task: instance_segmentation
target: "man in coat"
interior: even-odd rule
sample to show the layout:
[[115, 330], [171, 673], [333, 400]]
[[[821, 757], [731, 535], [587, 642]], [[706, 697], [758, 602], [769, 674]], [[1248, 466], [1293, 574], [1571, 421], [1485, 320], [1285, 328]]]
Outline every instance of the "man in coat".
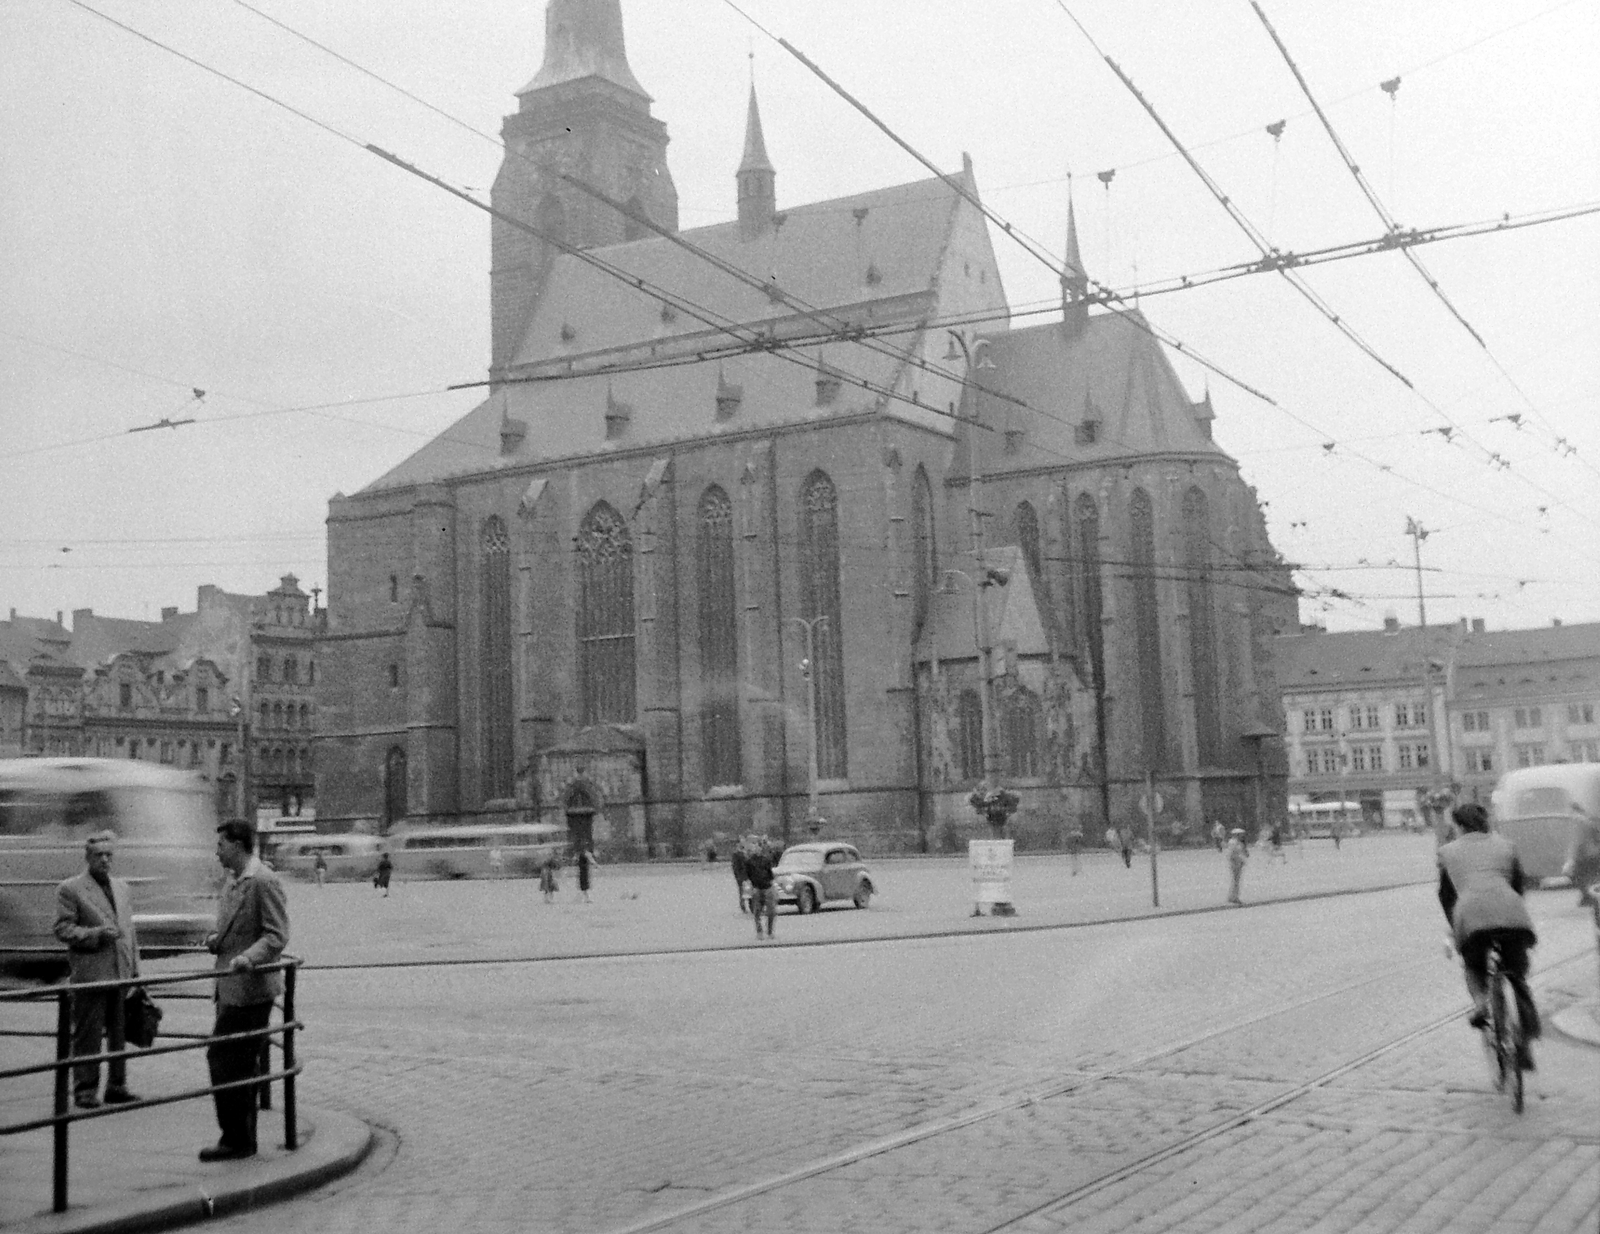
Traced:
[[[216, 955], [216, 1015], [213, 1038], [267, 1028], [274, 1000], [283, 992], [282, 971], [260, 973], [255, 970], [278, 960], [288, 942], [289, 930], [285, 891], [279, 877], [255, 857], [255, 830], [247, 820], [229, 819], [217, 828], [217, 856], [229, 876], [219, 899], [216, 931], [207, 937], [206, 947]], [[200, 1150], [199, 1159], [207, 1162], [249, 1157], [256, 1153], [257, 1086], [244, 1085], [213, 1094], [221, 1136], [218, 1144]], [[206, 1051], [213, 1086], [258, 1076], [264, 1038], [252, 1037], [244, 1040], [214, 1042]]]
[[1243, 828], [1233, 828], [1231, 832], [1226, 854], [1230, 870], [1230, 888], [1227, 903], [1236, 906], [1242, 906], [1241, 891], [1242, 874], [1248, 859], [1248, 850], [1245, 840], [1246, 834]]
[[[88, 837], [85, 847], [86, 871], [59, 884], [54, 934], [69, 950], [70, 981], [75, 984], [132, 978], [138, 976], [138, 955], [129, 884], [109, 874], [114, 860], [116, 833], [105, 829]], [[110, 1053], [125, 1049], [123, 990], [79, 992], [74, 999], [72, 1054], [79, 1056], [101, 1053], [103, 1037]], [[82, 1108], [98, 1108], [99, 1063], [90, 1061], [74, 1067], [75, 1103]], [[109, 1061], [109, 1078], [104, 1100], [112, 1104], [139, 1100], [126, 1087], [126, 1059], [118, 1058]]]

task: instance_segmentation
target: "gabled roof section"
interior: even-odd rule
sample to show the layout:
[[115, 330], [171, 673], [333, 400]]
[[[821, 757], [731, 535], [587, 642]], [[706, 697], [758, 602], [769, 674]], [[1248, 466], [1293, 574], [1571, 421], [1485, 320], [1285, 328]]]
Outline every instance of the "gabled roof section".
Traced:
[[1457, 663], [1462, 668], [1482, 665], [1533, 665], [1600, 657], [1600, 623], [1581, 623], [1517, 630], [1472, 632], [1464, 637]]
[[[978, 407], [981, 421], [1000, 430], [1023, 432], [1017, 454], [1003, 458], [999, 451], [983, 445], [986, 469], [999, 470], [1121, 457], [1132, 453], [1169, 452], [1230, 458], [1210, 437], [1158, 340], [1139, 325], [1135, 312], [1091, 314], [1082, 330], [1073, 332], [1056, 321], [985, 337], [987, 357], [996, 367], [979, 375]], [[1097, 423], [1090, 442], [1079, 427], [1090, 419]], [[982, 393], [985, 389], [1020, 399], [1025, 406]]]
[[72, 662], [89, 669], [126, 652], [147, 656], [169, 655], [177, 650], [198, 614], [180, 614], [161, 623], [84, 614], [75, 616], [73, 635], [68, 657]]
[[[806, 363], [753, 352], [721, 361], [720, 385], [743, 387], [737, 413], [718, 420], [719, 363], [693, 361], [698, 345], [728, 343], [729, 336], [569, 254], [556, 257], [512, 370], [513, 377], [541, 378], [508, 382], [422, 449], [366, 488], [373, 491], [551, 460], [882, 409], [883, 398], [852, 380], [895, 388], [907, 370], [906, 359], [841, 341], [793, 353]], [[689, 231], [682, 238], [805, 303], [855, 322], [917, 320], [940, 302], [940, 272], [959, 214], [974, 209], [942, 180], [932, 179], [785, 210], [755, 236], [742, 235], [737, 220]], [[718, 321], [750, 323], [778, 332], [799, 322], [810, 332], [814, 325], [774, 296], [728, 275], [662, 236], [589, 250], [629, 274], [681, 296]], [[566, 359], [580, 367], [687, 356], [689, 364], [565, 378]], [[845, 373], [837, 400], [819, 406], [816, 380], [824, 364]], [[511, 453], [502, 453], [501, 425], [508, 417], [526, 423], [526, 435]], [[607, 398], [632, 408], [628, 423], [607, 437]], [[909, 335], [889, 340], [889, 351], [914, 345]], [[1004, 302], [997, 279], [986, 292]]]
[[1393, 631], [1365, 631], [1278, 636], [1273, 645], [1274, 671], [1281, 691], [1349, 690], [1412, 682], [1420, 689], [1426, 661], [1448, 663], [1451, 651], [1460, 637], [1458, 626], [1403, 627]]
[[[1041, 655], [1049, 653], [1049, 645], [1021, 549], [1013, 545], [984, 550], [981, 556], [983, 568], [1005, 571], [1011, 580], [1005, 585], [982, 588], [985, 621], [992, 646], [1012, 645], [1019, 655]], [[917, 655], [918, 660], [954, 661], [978, 658], [979, 652], [971, 585], [979, 572], [968, 554], [959, 568], [969, 577], [953, 576], [958, 590], [951, 592], [938, 587], [931, 598], [930, 614]]]

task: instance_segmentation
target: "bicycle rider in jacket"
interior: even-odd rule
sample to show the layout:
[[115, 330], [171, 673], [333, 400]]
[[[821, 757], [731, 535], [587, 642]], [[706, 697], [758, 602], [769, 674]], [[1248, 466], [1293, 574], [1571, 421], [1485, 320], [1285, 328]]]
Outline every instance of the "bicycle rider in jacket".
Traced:
[[1524, 875], [1513, 846], [1505, 837], [1489, 832], [1487, 812], [1475, 802], [1454, 808], [1451, 816], [1459, 830], [1459, 836], [1437, 850], [1440, 873], [1438, 897], [1453, 930], [1456, 946], [1463, 959], [1467, 986], [1475, 1006], [1468, 1023], [1480, 1028], [1488, 1021], [1487, 962], [1490, 945], [1499, 944], [1503, 971], [1514, 990], [1524, 1037], [1522, 1066], [1533, 1069], [1526, 1043], [1542, 1035], [1539, 1017], [1527, 984], [1528, 950], [1538, 941], [1523, 897]]

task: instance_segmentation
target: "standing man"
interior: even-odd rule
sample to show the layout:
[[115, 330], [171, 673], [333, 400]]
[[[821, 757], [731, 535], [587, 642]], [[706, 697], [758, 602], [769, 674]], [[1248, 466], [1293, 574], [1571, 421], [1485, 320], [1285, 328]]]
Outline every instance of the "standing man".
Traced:
[[1217, 820], [1212, 823], [1211, 834], [1215, 848], [1219, 853], [1223, 852], [1227, 837], [1227, 830], [1221, 821]]
[[742, 840], [734, 845], [730, 857], [730, 866], [736, 885], [740, 911], [744, 913], [749, 911], [748, 894], [746, 876], [746, 857]]
[[[69, 948], [70, 982], [77, 984], [138, 977], [138, 955], [129, 884], [111, 876], [116, 834], [106, 829], [88, 837], [85, 845], [86, 871], [62, 882], [57, 889], [57, 911], [53, 934]], [[125, 1050], [123, 989], [78, 992], [74, 998], [72, 1053], [77, 1056], [100, 1054], [103, 1037], [110, 1053]], [[74, 1067], [75, 1105], [88, 1109], [100, 1107], [98, 1062], [87, 1062]], [[109, 1078], [103, 1101], [115, 1104], [139, 1100], [126, 1086], [126, 1059], [116, 1058], [109, 1061]]]
[[776, 905], [776, 897], [774, 885], [774, 865], [770, 847], [763, 836], [760, 842], [751, 844], [745, 863], [745, 873], [750, 886], [751, 911], [755, 921], [756, 937], [762, 937], [762, 914], [766, 915], [766, 937], [772, 939]]
[[[274, 1001], [283, 991], [282, 972], [258, 973], [257, 968], [278, 961], [289, 939], [285, 890], [277, 875], [262, 864], [254, 854], [255, 832], [248, 820], [234, 818], [217, 827], [217, 856], [229, 876], [219, 900], [216, 931], [207, 937], [206, 947], [216, 955], [216, 1015], [213, 1037], [266, 1029]], [[252, 1157], [256, 1152], [257, 1086], [252, 1083], [213, 1094], [221, 1136], [217, 1144], [200, 1150], [199, 1159], [206, 1162]], [[265, 1038], [253, 1037], [244, 1040], [213, 1042], [206, 1051], [213, 1086], [258, 1076]]]
[[1245, 842], [1245, 831], [1241, 828], [1234, 828], [1231, 832], [1226, 854], [1230, 869], [1231, 879], [1228, 903], [1237, 906], [1242, 906], [1241, 893], [1242, 872], [1248, 859], [1248, 852]]

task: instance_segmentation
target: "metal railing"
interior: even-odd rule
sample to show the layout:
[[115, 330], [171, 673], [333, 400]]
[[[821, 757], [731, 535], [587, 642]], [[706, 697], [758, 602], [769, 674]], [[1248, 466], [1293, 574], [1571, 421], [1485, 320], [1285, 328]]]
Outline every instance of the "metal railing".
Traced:
[[[55, 1033], [7, 1030], [4, 1036], [55, 1037], [55, 1060], [0, 1071], [0, 1082], [54, 1072], [53, 1114], [48, 1116], [0, 1126], [0, 1137], [52, 1128], [53, 1134], [53, 1212], [64, 1212], [68, 1207], [69, 1131], [72, 1123], [138, 1112], [156, 1106], [209, 1097], [218, 1092], [247, 1088], [256, 1089], [260, 1108], [271, 1109], [271, 1082], [281, 1083], [286, 1150], [298, 1149], [296, 1078], [304, 1068], [295, 1055], [295, 1032], [305, 1027], [295, 1016], [296, 973], [302, 961], [294, 957], [252, 969], [254, 973], [284, 972], [280, 1025], [219, 1036], [194, 1033], [158, 1032], [157, 1040], [178, 1038], [180, 1042], [73, 1055], [72, 1044], [75, 1005], [78, 995], [114, 991], [124, 1000], [131, 989], [211, 982], [234, 974], [211, 970], [52, 986], [0, 992], [0, 1005], [57, 1001]], [[219, 1042], [239, 1042], [259, 1039], [262, 1055], [256, 1074], [243, 1079], [125, 1102], [71, 1111], [69, 1073], [74, 1066], [140, 1059], [207, 1048]], [[277, 1043], [282, 1057], [280, 1069], [270, 1069], [270, 1046]], [[175, 998], [205, 997], [178, 993]]]

